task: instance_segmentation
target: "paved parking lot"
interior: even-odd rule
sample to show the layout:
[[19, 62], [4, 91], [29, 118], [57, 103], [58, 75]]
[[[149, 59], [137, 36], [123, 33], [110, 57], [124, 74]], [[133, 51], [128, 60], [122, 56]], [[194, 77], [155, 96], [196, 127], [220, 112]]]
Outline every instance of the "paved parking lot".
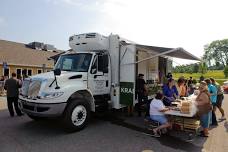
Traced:
[[[105, 120], [101, 118], [93, 117], [88, 127], [81, 131], [69, 134], [62, 129], [62, 124], [55, 120], [51, 120], [40, 122], [36, 122], [30, 119], [26, 116], [11, 118], [5, 106], [4, 98], [0, 102], [4, 110], [0, 110], [0, 152], [35, 152], [41, 151], [48, 152], [52, 151], [59, 152], [63, 151], [68, 152], [76, 151], [83, 152], [91, 151], [96, 152], [123, 152], [127, 151], [132, 152], [140, 152], [144, 150], [150, 150], [153, 152], [159, 151], [160, 152], [170, 152], [191, 151], [198, 152], [202, 151], [207, 152], [228, 152], [228, 121], [220, 122], [218, 127], [210, 130], [210, 138], [205, 138], [197, 137], [192, 141], [190, 142], [171, 135], [158, 138], [151, 137], [143, 134], [140, 130], [135, 130], [134, 128], [128, 127], [110, 120]], [[228, 97], [226, 94], [224, 105], [225, 110], [227, 115], [228, 110], [226, 101]], [[218, 117], [221, 115], [217, 112]]]

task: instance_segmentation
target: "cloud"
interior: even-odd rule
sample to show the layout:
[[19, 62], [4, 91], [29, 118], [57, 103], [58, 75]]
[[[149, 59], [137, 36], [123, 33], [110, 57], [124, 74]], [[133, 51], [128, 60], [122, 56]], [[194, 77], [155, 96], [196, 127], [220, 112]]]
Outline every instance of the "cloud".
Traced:
[[6, 22], [4, 18], [0, 16], [0, 26], [5, 26], [6, 24]]
[[[194, 0], [190, 1], [174, 0], [170, 1], [166, 0], [123, 0], [46, 0], [46, 1], [61, 5], [63, 4], [75, 7], [76, 10], [83, 10], [83, 13], [91, 15], [92, 17], [96, 16], [96, 22], [87, 27], [89, 31], [95, 31], [105, 35], [112, 33], [128, 38], [138, 43], [168, 47], [183, 47], [191, 52], [200, 56], [203, 54], [203, 45], [204, 45], [212, 40], [224, 38], [228, 35], [226, 28], [228, 25], [228, 21], [225, 19], [228, 12], [226, 8], [228, 4], [227, 0], [200, 0], [202, 1]], [[89, 16], [87, 20], [90, 20]]]
[[46, 0], [46, 2], [51, 3], [57, 5], [66, 4], [72, 6], [83, 6], [84, 3], [85, 5], [85, 1], [81, 0]]
[[86, 3], [82, 0], [60, 0], [63, 2], [70, 5], [77, 6], [83, 6], [84, 3]]
[[63, 4], [78, 8], [89, 11], [96, 11], [100, 12], [100, 11], [104, 10], [105, 6], [106, 7], [105, 5], [109, 3], [113, 3], [113, 0], [46, 0], [46, 2], [51, 3], [57, 5], [61, 5]]

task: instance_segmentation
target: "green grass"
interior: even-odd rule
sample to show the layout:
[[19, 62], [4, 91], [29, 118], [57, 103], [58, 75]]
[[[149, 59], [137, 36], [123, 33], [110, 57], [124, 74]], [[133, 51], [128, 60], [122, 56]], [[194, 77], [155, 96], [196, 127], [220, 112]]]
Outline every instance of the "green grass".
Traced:
[[[228, 80], [227, 77], [226, 79], [222, 70], [212, 70], [214, 71], [209, 71], [205, 74], [203, 75], [205, 79], [206, 78], [211, 78], [211, 77], [215, 79], [219, 84], [223, 84], [223, 82]], [[191, 73], [193, 74], [185, 73], [173, 73], [173, 75], [174, 79], [178, 79], [179, 77], [184, 76], [185, 78], [189, 78], [190, 76], [194, 78], [193, 79], [197, 80], [197, 82], [202, 74], [200, 73]], [[219, 80], [220, 79], [222, 80]]]

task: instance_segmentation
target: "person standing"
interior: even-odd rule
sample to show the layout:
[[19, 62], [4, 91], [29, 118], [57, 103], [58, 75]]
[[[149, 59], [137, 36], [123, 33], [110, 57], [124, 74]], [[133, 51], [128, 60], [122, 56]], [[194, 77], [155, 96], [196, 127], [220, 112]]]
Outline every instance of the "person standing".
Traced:
[[4, 88], [7, 92], [7, 103], [9, 112], [11, 117], [15, 116], [14, 115], [14, 111], [13, 106], [14, 105], [15, 110], [18, 116], [21, 116], [22, 114], [22, 113], [19, 108], [18, 105], [19, 88], [22, 86], [20, 85], [18, 80], [16, 78], [16, 73], [12, 73], [12, 77], [10, 79], [6, 80], [4, 87]]
[[201, 81], [200, 83], [199, 90], [200, 92], [196, 99], [195, 105], [196, 104], [198, 110], [197, 114], [200, 118], [200, 123], [203, 129], [200, 136], [207, 137], [208, 137], [209, 133], [208, 128], [209, 130], [210, 114], [211, 109], [212, 111], [212, 106], [210, 100], [210, 95], [208, 91], [207, 83], [205, 81]]
[[204, 81], [204, 76], [202, 74], [199, 79], [199, 82]]
[[191, 76], [190, 79], [188, 81], [188, 87], [191, 87], [189, 86], [193, 84], [193, 80]]
[[195, 89], [195, 85], [194, 85], [192, 77], [189, 78], [191, 79], [189, 79], [187, 84], [188, 88], [188, 93], [189, 95], [193, 94]]
[[147, 100], [147, 90], [146, 83], [144, 79], [144, 75], [143, 74], [139, 74], [138, 77], [138, 79], [136, 81], [136, 93], [138, 98], [138, 102], [136, 106], [136, 109], [138, 113], [138, 116], [141, 116], [141, 112], [142, 112], [141, 108], [142, 104], [146, 102]]
[[213, 106], [212, 115], [212, 124], [210, 124], [216, 126], [218, 125], [215, 113], [216, 108], [217, 96], [217, 88], [213, 85], [212, 84], [210, 79], [205, 79], [205, 83], [206, 82], [208, 86], [208, 90], [210, 94], [210, 99]]
[[0, 96], [3, 96], [4, 94], [4, 76], [1, 76], [0, 79]]
[[210, 79], [212, 83], [217, 89], [217, 97], [216, 106], [219, 110], [222, 115], [223, 116], [219, 119], [222, 120], [226, 120], [223, 108], [222, 107], [222, 102], [224, 98], [223, 92], [220, 85], [212, 78], [210, 78]]

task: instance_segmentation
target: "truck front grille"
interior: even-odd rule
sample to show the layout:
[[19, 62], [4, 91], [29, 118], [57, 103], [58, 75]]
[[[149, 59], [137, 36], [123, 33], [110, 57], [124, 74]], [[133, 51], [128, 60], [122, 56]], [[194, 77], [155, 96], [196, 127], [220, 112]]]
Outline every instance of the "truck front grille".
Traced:
[[28, 93], [28, 97], [32, 98], [36, 98], [38, 96], [40, 89], [41, 85], [41, 81], [35, 80], [31, 82], [29, 86]]
[[23, 109], [36, 112], [44, 112], [49, 110], [51, 108], [47, 107], [41, 107], [37, 106], [34, 104], [28, 104], [22, 103]]
[[21, 93], [23, 96], [27, 96], [28, 94], [29, 87], [30, 81], [31, 80], [25, 79], [23, 82], [22, 88], [21, 89]]
[[27, 110], [34, 111], [34, 108], [36, 107], [29, 105], [23, 104], [23, 108]]
[[24, 96], [30, 98], [36, 98], [38, 96], [40, 89], [41, 85], [41, 81], [37, 80], [32, 80], [32, 81], [28, 79], [27, 79], [23, 81], [23, 83], [21, 91], [22, 96]]

